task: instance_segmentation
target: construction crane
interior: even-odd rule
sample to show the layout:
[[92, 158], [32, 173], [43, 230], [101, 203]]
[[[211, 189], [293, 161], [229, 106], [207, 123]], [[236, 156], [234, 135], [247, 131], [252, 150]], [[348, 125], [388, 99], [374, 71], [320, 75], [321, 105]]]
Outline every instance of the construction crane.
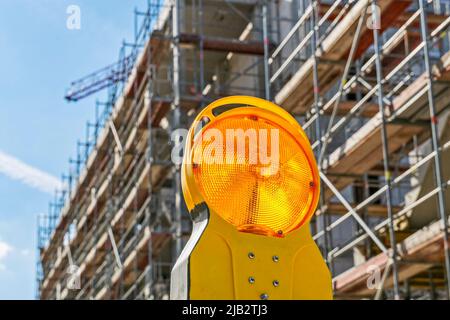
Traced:
[[[107, 88], [123, 82], [128, 78], [136, 61], [140, 48], [146, 43], [152, 21], [157, 15], [161, 6], [159, 3], [154, 10], [149, 4], [148, 10], [142, 13], [135, 8], [135, 28], [134, 43], [128, 43], [124, 42], [120, 51], [119, 58], [117, 62], [107, 66], [92, 73], [71, 83], [65, 95], [65, 99], [70, 102], [74, 102]], [[140, 28], [137, 28], [139, 16], [144, 19]], [[132, 48], [129, 54], [126, 53], [127, 46]]]
[[115, 63], [98, 70], [84, 77], [72, 82], [65, 95], [65, 99], [70, 102], [74, 102], [84, 98], [101, 90], [117, 83], [125, 81], [128, 77], [134, 65], [137, 55], [133, 49], [132, 53], [124, 57]]

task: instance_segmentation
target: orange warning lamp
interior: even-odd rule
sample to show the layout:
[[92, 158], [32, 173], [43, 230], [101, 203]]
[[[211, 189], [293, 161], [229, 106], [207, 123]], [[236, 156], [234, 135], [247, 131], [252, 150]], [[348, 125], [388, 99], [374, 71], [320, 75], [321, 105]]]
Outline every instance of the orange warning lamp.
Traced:
[[[215, 101], [198, 114], [188, 134], [182, 168], [182, 184], [185, 201], [194, 221], [193, 233], [172, 271], [171, 299], [255, 299], [263, 297], [271, 297], [277, 299], [316, 298], [320, 299], [331, 298], [331, 279], [327, 268], [310, 234], [308, 222], [316, 210], [320, 191], [320, 180], [317, 166], [308, 138], [296, 120], [283, 109], [266, 100], [244, 96], [233, 96]], [[262, 278], [273, 277], [270, 281], [249, 283], [248, 279], [256, 279], [256, 273]], [[241, 283], [237, 282], [236, 272], [242, 273], [245, 280]], [[280, 282], [283, 278], [283, 287], [273, 285]], [[265, 262], [254, 257], [267, 257]], [[312, 288], [305, 288], [309, 282]], [[293, 274], [304, 271], [302, 275]]]

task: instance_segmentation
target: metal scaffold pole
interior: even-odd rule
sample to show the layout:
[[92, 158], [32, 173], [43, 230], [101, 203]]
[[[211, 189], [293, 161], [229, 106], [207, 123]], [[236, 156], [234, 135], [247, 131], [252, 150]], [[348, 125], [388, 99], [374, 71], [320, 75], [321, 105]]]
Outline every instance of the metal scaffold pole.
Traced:
[[200, 105], [203, 107], [205, 99], [204, 91], [205, 87], [205, 81], [204, 62], [204, 58], [205, 54], [204, 49], [204, 39], [203, 34], [204, 30], [203, 13], [203, 0], [199, 0], [198, 7], [198, 20], [199, 26], [198, 30], [200, 35], [199, 48], [199, 85], [201, 97], [201, 100]]
[[[180, 128], [181, 124], [180, 95], [181, 97], [180, 86], [180, 47], [179, 43], [180, 31], [180, 0], [174, 0], [172, 8], [172, 34], [173, 74], [173, 124], [172, 129], [175, 130]], [[182, 228], [181, 221], [182, 223], [181, 190], [181, 166], [176, 163], [174, 170], [175, 214], [174, 212], [175, 219], [175, 248], [173, 253], [174, 254], [174, 262], [181, 252], [182, 248]], [[180, 143], [178, 140], [174, 143]]]
[[382, 74], [380, 51], [379, 31], [380, 19], [378, 15], [377, 6], [377, 0], [372, 1], [372, 14], [374, 25], [373, 29], [376, 75], [378, 90], [377, 94], [379, 110], [381, 117], [382, 124], [381, 133], [383, 156], [383, 162], [385, 178], [387, 186], [385, 196], [386, 194], [387, 213], [389, 221], [389, 238], [390, 238], [392, 266], [394, 290], [394, 297], [396, 300], [400, 299], [399, 286], [397, 256], [397, 245], [395, 235], [392, 207], [392, 195], [391, 176], [389, 164], [389, 151], [387, 138], [386, 123], [387, 125], [383, 97]]
[[[316, 0], [311, 0], [310, 3], [312, 10], [310, 20], [310, 25], [312, 34], [311, 39], [311, 47], [313, 60], [313, 64], [314, 108], [315, 113], [317, 117], [315, 124], [315, 133], [316, 139], [319, 143], [317, 155], [320, 155], [322, 148], [321, 136], [322, 132], [320, 120], [320, 88], [318, 70], [318, 58], [316, 54], [317, 47], [318, 33], [318, 27], [316, 21], [316, 14], [318, 9]], [[323, 253], [325, 258], [331, 267], [332, 264], [328, 260], [328, 242], [329, 238], [327, 216], [326, 217], [324, 202], [325, 204], [324, 195], [323, 189], [320, 194], [319, 206], [320, 210], [320, 214], [322, 225], [324, 231], [323, 240]]]
[[151, 236], [152, 227], [151, 226], [151, 205], [153, 188], [152, 187], [152, 165], [154, 160], [152, 154], [153, 156], [153, 148], [152, 119], [152, 97], [153, 99], [152, 81], [151, 52], [151, 45], [148, 48], [148, 59], [147, 74], [148, 80], [146, 96], [146, 102], [148, 106], [147, 117], [148, 142], [147, 149], [147, 162], [149, 167], [148, 188], [147, 196], [148, 202], [145, 214], [146, 227], [148, 227], [150, 231], [149, 241], [147, 249], [148, 249], [148, 265], [146, 275], [146, 297], [152, 297], [153, 279], [153, 244]]
[[267, 100], [271, 100], [270, 83], [270, 79], [269, 56], [269, 44], [268, 21], [268, 17], [267, 2], [268, 1], [264, 0], [262, 4], [262, 12], [263, 34], [264, 56], [264, 79], [265, 95], [265, 99]]
[[439, 146], [438, 117], [437, 118], [433, 89], [433, 79], [430, 59], [429, 36], [428, 37], [427, 19], [423, 0], [418, 0], [420, 13], [420, 21], [422, 40], [424, 43], [424, 59], [427, 77], [428, 95], [428, 101], [431, 124], [432, 148], [432, 152], [435, 152], [434, 161], [434, 169], [436, 186], [438, 190], [437, 194], [439, 215], [442, 223], [443, 233], [445, 266], [447, 289], [446, 291], [447, 299], [450, 299], [450, 250], [448, 242], [449, 240], [447, 215], [446, 210], [445, 197], [443, 187], [441, 157]]

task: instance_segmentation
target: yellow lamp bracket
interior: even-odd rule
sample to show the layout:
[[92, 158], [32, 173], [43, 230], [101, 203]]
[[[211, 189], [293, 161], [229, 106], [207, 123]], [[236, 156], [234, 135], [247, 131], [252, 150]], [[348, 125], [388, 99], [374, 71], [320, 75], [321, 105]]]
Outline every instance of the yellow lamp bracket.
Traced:
[[[318, 248], [311, 236], [308, 223], [316, 208], [320, 191], [320, 181], [317, 167], [308, 138], [298, 123], [288, 112], [266, 100], [245, 96], [234, 96], [217, 100], [200, 112], [194, 121], [188, 133], [182, 167], [182, 185], [184, 198], [193, 221], [193, 230], [190, 238], [173, 268], [171, 278], [171, 299], [332, 299], [332, 294], [330, 273]], [[197, 151], [209, 150], [210, 146], [204, 137], [208, 129], [224, 133], [228, 128], [254, 128], [258, 131], [278, 129], [280, 163], [277, 171], [269, 172], [269, 176], [259, 174], [247, 158], [239, 165], [210, 162], [201, 157], [197, 158]]]

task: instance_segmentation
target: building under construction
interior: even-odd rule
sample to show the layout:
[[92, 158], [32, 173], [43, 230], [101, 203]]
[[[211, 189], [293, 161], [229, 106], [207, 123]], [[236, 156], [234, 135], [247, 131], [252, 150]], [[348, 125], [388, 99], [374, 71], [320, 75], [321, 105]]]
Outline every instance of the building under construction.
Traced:
[[449, 299], [450, 265], [448, 234], [448, 216], [450, 205], [450, 128], [449, 124], [450, 88], [450, 1], [402, 0], [149, 0], [147, 8], [135, 9], [135, 37], [123, 45], [117, 62], [72, 83], [66, 94], [66, 100], [75, 101], [102, 90], [108, 92], [105, 101], [97, 101], [95, 120], [87, 123], [85, 139], [78, 141], [76, 157], [70, 160], [69, 173], [64, 175], [64, 190], [58, 190], [47, 214], [39, 219], [38, 242], [37, 295], [39, 299], [168, 299], [171, 268], [190, 235], [191, 221], [184, 205], [180, 182], [180, 168], [171, 161], [172, 148], [179, 140], [171, 134], [175, 128], [188, 128], [198, 111], [217, 98], [232, 95], [252, 95], [272, 100], [295, 116], [308, 134], [321, 170], [322, 192], [319, 207], [311, 222], [312, 233], [332, 273], [335, 299]]

